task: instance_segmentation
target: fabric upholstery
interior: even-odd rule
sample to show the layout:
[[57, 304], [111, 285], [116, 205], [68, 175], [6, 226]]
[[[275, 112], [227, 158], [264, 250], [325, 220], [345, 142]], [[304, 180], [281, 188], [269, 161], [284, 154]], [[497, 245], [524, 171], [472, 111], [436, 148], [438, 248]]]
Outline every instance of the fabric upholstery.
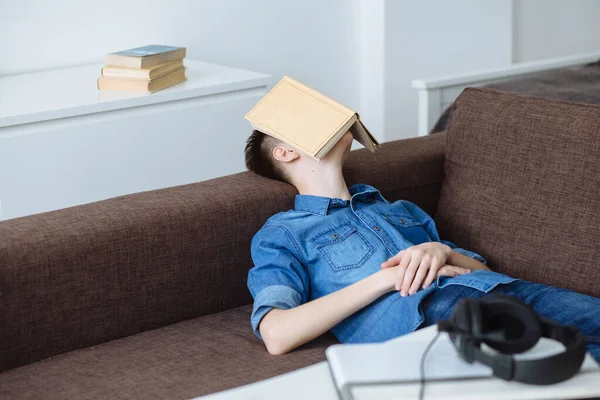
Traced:
[[[251, 265], [249, 241], [271, 214], [292, 208], [296, 190], [288, 184], [268, 180], [247, 172], [199, 183], [120, 197], [67, 209], [0, 222], [0, 372], [69, 351], [86, 347], [189, 319], [222, 311], [250, 303], [251, 298], [246, 286], [247, 274]], [[443, 177], [444, 134], [386, 143], [376, 155], [362, 149], [352, 152], [345, 168], [348, 184], [360, 182], [376, 185], [389, 199], [404, 198], [415, 202], [430, 212], [435, 211]], [[239, 328], [251, 332], [249, 318]], [[223, 351], [222, 358], [228, 358], [228, 352]]]
[[270, 356], [249, 328], [250, 306], [243, 307], [175, 324], [96, 346], [61, 355], [54, 358], [11, 370], [0, 375], [0, 399], [80, 399], [157, 399], [184, 400], [268, 378], [325, 360], [324, 350], [327, 346], [336, 342], [332, 335], [325, 335], [293, 352], [282, 356]]
[[556, 101], [486, 89], [467, 89], [456, 99], [448, 132], [445, 160], [445, 177], [436, 218], [441, 236], [484, 256], [493, 270], [527, 280], [570, 289], [600, 297], [600, 184], [600, 106]]

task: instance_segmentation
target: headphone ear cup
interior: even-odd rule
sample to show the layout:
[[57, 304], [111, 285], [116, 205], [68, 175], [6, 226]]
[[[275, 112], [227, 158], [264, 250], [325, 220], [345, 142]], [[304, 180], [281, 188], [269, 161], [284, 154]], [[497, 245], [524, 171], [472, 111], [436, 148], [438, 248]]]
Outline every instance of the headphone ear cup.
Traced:
[[519, 299], [503, 295], [493, 295], [483, 298], [480, 302], [481, 319], [486, 322], [481, 333], [485, 334], [491, 331], [500, 331], [504, 333], [505, 338], [502, 340], [493, 340], [489, 339], [483, 340], [487, 345], [496, 350], [506, 354], [511, 354], [520, 353], [528, 350], [534, 346], [540, 339], [542, 332], [540, 319], [533, 309], [528, 305]]
[[472, 326], [471, 299], [463, 299], [457, 304], [453, 313], [452, 319], [457, 329], [464, 334], [459, 333], [453, 338], [451, 338], [455, 344], [460, 355], [464, 360], [470, 363], [474, 362], [473, 343], [473, 339], [469, 337], [472, 333]]
[[471, 331], [474, 336], [480, 336], [484, 331], [484, 325], [483, 327], [484, 322], [482, 316], [482, 314], [479, 302], [469, 300], [468, 303], [470, 311], [471, 325]]

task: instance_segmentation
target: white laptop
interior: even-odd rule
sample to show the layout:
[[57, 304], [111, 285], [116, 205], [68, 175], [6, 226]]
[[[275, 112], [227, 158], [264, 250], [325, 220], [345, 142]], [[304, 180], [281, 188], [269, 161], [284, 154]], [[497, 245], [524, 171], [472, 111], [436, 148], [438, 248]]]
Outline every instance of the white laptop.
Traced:
[[[379, 344], [343, 345], [334, 345], [325, 350], [332, 378], [340, 396], [344, 400], [391, 398], [417, 398], [420, 382], [420, 362], [423, 353], [437, 331], [435, 326]], [[549, 388], [555, 388], [561, 384], [546, 386], [527, 385], [513, 382], [506, 382], [494, 377], [490, 367], [479, 363], [469, 364], [461, 359], [446, 333], [441, 333], [426, 357], [424, 367], [425, 373], [426, 389], [437, 383], [447, 386], [452, 383], [454, 388], [458, 382], [469, 383], [470, 393], [476, 398], [488, 398], [489, 392], [472, 393], [476, 387], [487, 388], [492, 381], [506, 390], [514, 392], [512, 397], [506, 392], [497, 398], [547, 398]], [[565, 346], [553, 340], [542, 338], [532, 349], [525, 353], [515, 356], [516, 359], [540, 358], [562, 351]], [[595, 376], [597, 389], [590, 391], [600, 397], [600, 367], [588, 353], [579, 374], [583, 374], [591, 371]], [[486, 346], [485, 350], [491, 352], [495, 351]], [[468, 398], [463, 393], [457, 398]], [[528, 390], [523, 391], [521, 386], [526, 386]], [[525, 397], [517, 396], [526, 393]], [[425, 399], [433, 398], [426, 395]], [[590, 397], [583, 393], [583, 397]]]

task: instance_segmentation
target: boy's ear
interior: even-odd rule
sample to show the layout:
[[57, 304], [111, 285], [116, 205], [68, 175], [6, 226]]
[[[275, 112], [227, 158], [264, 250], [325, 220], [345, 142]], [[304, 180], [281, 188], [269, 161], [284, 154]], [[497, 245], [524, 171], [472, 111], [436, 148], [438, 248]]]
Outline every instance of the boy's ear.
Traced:
[[274, 159], [278, 161], [285, 162], [290, 162], [297, 159], [301, 156], [298, 151], [288, 146], [284, 145], [277, 145], [273, 150], [272, 154]]

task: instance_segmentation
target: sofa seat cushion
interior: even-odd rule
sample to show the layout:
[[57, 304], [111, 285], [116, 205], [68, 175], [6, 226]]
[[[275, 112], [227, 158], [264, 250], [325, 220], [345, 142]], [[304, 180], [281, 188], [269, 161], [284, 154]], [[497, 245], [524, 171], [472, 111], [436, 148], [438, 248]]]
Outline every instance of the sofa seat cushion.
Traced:
[[254, 335], [250, 326], [250, 305], [215, 314], [182, 322], [85, 349], [72, 352], [5, 372], [0, 375], [0, 399], [24, 398], [29, 399], [96, 399], [100, 398], [121, 399], [143, 398], [188, 399], [265, 379], [325, 360], [325, 347], [336, 342], [332, 336], [326, 335], [287, 355], [275, 356], [268, 354], [263, 345]]
[[486, 89], [466, 89], [455, 102], [447, 138], [444, 170], [445, 176], [436, 217], [441, 236], [465, 248], [478, 252], [488, 260], [491, 269], [519, 278], [565, 288], [600, 297], [600, 176], [600, 106], [556, 101]]

